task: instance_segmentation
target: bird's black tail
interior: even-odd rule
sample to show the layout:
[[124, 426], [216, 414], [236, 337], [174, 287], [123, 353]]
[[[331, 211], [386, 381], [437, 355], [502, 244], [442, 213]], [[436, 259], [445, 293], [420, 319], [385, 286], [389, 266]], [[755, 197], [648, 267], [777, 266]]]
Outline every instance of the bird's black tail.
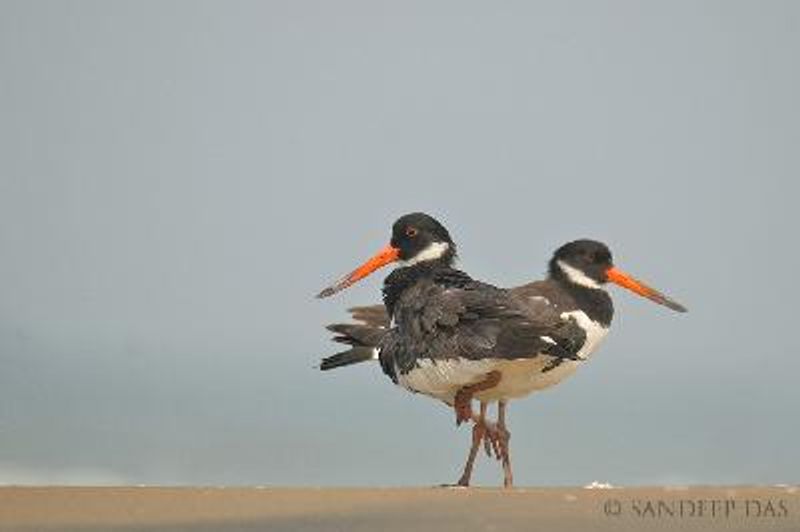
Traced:
[[336, 368], [368, 361], [374, 359], [374, 348], [354, 347], [350, 349], [322, 359], [319, 368], [324, 371], [330, 370]]
[[367, 307], [356, 307], [349, 310], [353, 319], [361, 323], [341, 324], [328, 325], [327, 329], [334, 333], [333, 341], [349, 345], [350, 349], [322, 359], [320, 367], [323, 371], [377, 359], [378, 355], [378, 345], [389, 327], [389, 319], [383, 306], [378, 305]]

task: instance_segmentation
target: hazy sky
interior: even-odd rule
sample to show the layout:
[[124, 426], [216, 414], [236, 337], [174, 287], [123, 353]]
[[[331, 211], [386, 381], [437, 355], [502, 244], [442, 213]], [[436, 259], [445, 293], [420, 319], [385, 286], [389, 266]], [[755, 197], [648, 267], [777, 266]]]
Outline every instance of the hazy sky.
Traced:
[[[612, 288], [618, 312], [610, 335], [589, 364], [555, 389], [510, 404], [514, 472], [518, 484], [791, 483], [800, 481], [797, 301], [800, 153], [800, 4], [796, 2], [576, 2], [297, 2], [38, 2], [0, 0], [0, 483], [129, 483], [424, 485], [456, 480], [471, 437], [443, 405], [397, 388], [372, 365], [325, 374], [313, 368], [320, 357], [336, 351], [322, 325], [345, 318], [346, 307], [378, 301], [381, 274], [330, 300], [314, 300], [315, 292], [384, 245], [396, 216], [421, 209], [442, 219], [460, 246], [461, 266], [478, 278], [509, 286], [542, 277], [551, 251], [564, 241], [587, 236], [608, 242], [618, 265], [675, 297], [691, 309], [683, 316]], [[482, 457], [475, 474], [479, 484], [500, 485], [500, 468]]]

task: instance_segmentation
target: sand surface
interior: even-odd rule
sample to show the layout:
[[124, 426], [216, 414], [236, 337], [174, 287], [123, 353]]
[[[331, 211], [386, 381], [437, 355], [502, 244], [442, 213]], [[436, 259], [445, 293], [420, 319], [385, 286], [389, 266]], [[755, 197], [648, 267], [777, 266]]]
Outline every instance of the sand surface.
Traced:
[[572, 530], [618, 531], [623, 530], [708, 530], [744, 531], [773, 530], [800, 532], [800, 487], [769, 487], [617, 488], [609, 489], [565, 488], [521, 488], [510, 490], [482, 488], [461, 489], [451, 488], [201, 488], [113, 487], [91, 488], [63, 487], [0, 487], [0, 531], [249, 531], [274, 530], [313, 531], [366, 531], [435, 530], [439, 531]]

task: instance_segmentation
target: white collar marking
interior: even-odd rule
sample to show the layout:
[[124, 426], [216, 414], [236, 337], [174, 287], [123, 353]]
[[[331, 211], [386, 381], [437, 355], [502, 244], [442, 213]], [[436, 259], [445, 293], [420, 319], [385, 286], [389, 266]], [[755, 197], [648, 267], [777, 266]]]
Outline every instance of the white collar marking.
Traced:
[[562, 260], [558, 260], [557, 264], [565, 274], [571, 282], [588, 288], [597, 289], [604, 289], [599, 283], [587, 276], [580, 270], [569, 265]]
[[407, 261], [401, 261], [398, 263], [399, 267], [406, 267], [414, 265], [424, 261], [440, 259], [450, 247], [448, 243], [444, 242], [433, 242], [415, 256]]

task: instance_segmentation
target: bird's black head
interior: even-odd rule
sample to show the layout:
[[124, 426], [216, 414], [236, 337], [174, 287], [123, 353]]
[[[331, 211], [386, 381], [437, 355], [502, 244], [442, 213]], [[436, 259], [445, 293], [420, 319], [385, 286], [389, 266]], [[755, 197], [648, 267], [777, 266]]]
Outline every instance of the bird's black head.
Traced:
[[664, 306], [679, 312], [686, 312], [686, 308], [654, 289], [614, 266], [609, 248], [603, 243], [586, 239], [566, 243], [556, 250], [549, 264], [550, 277], [573, 286], [579, 286], [590, 289], [602, 289], [602, 285], [610, 281]]
[[431, 216], [424, 213], [411, 213], [401, 217], [393, 225], [390, 246], [398, 250], [398, 258], [405, 266], [427, 261], [440, 261], [450, 266], [455, 256], [456, 247], [447, 230], [441, 223]]
[[550, 275], [554, 278], [564, 280], [591, 288], [597, 288], [608, 281], [606, 272], [613, 267], [612, 256], [608, 247], [604, 244], [593, 240], [583, 239], [570, 242], [557, 249], [552, 258], [549, 265]]
[[403, 216], [394, 223], [390, 243], [371, 258], [353, 271], [319, 293], [317, 297], [327, 297], [350, 286], [380, 268], [391, 263], [398, 263], [402, 268], [421, 263], [429, 264], [438, 263], [444, 266], [451, 265], [456, 255], [456, 247], [445, 227], [434, 218], [424, 213], [412, 213]]

